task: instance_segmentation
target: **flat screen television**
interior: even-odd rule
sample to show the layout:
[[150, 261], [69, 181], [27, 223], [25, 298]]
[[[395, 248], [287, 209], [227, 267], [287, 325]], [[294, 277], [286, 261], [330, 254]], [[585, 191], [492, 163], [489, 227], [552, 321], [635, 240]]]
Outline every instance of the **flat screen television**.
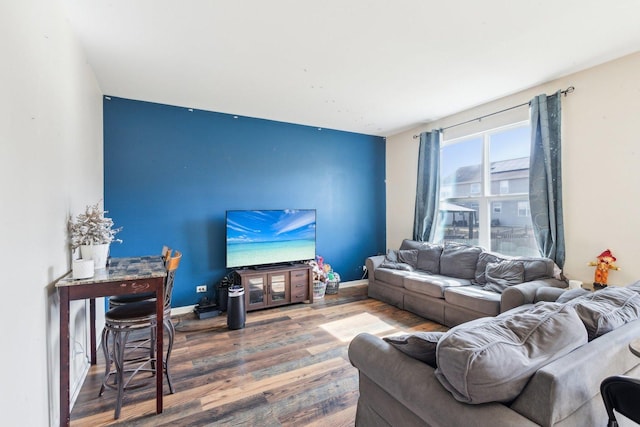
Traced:
[[282, 210], [230, 210], [226, 212], [226, 268], [250, 267], [298, 262], [314, 259], [316, 247], [316, 211], [312, 209], [286, 209]]

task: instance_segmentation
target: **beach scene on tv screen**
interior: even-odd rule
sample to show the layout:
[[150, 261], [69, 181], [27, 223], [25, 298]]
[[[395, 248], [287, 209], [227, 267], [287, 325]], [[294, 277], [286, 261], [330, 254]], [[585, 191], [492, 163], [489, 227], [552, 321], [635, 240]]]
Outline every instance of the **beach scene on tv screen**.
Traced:
[[315, 259], [316, 214], [314, 210], [255, 210], [253, 211], [227, 211], [227, 267], [249, 266]]

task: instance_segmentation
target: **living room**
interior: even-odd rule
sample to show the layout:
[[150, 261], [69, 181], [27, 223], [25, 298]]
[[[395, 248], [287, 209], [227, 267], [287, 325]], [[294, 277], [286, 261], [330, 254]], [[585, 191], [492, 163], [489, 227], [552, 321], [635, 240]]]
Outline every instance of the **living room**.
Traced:
[[[67, 216], [79, 213], [86, 205], [103, 199], [116, 222], [125, 226], [122, 245], [113, 245], [114, 256], [159, 251], [164, 237], [136, 233], [140, 220], [158, 209], [138, 193], [127, 200], [121, 189], [140, 180], [133, 165], [123, 170], [124, 158], [118, 158], [111, 132], [119, 130], [108, 114], [124, 114], [125, 107], [140, 107], [130, 118], [149, 133], [142, 136], [161, 137], [164, 131], [197, 122], [200, 132], [215, 121], [229, 136], [214, 135], [235, 155], [230, 159], [200, 156], [203, 144], [173, 152], [165, 139], [161, 157], [155, 159], [153, 179], [159, 183], [153, 198], [160, 198], [160, 186], [181, 168], [193, 182], [177, 181], [175, 200], [168, 198], [162, 206], [170, 210], [186, 202], [189, 208], [177, 213], [184, 230], [172, 229], [174, 245], [191, 252], [192, 258], [182, 266], [178, 294], [181, 307], [197, 303], [196, 286], [204, 282], [211, 288], [224, 270], [220, 226], [225, 209], [264, 207], [299, 208], [318, 206], [319, 224], [327, 232], [318, 235], [319, 252], [348, 280], [360, 279], [365, 257], [398, 247], [403, 239], [412, 236], [418, 144], [414, 134], [462, 122], [530, 101], [532, 97], [573, 86], [575, 91], [562, 100], [564, 218], [567, 256], [564, 269], [568, 278], [591, 281], [594, 269], [586, 265], [607, 247], [616, 253], [621, 270], [611, 274], [611, 283], [622, 286], [640, 278], [640, 268], [632, 257], [640, 233], [636, 223], [640, 208], [633, 200], [638, 153], [634, 125], [640, 107], [639, 92], [640, 52], [619, 48], [611, 51], [605, 63], [583, 64], [581, 71], [559, 72], [551, 79], [529, 83], [521, 90], [496, 93], [488, 100], [431, 120], [426, 115], [405, 130], [386, 134], [336, 131], [320, 123], [294, 124], [290, 122], [257, 119], [251, 111], [212, 112], [194, 108], [188, 103], [163, 105], [151, 100], [138, 100], [133, 94], [122, 97], [104, 92], [84, 47], [69, 25], [64, 2], [31, 1], [2, 6], [3, 46], [12, 61], [2, 71], [5, 93], [2, 103], [2, 176], [4, 181], [2, 222], [3, 256], [9, 263], [2, 309], [4, 323], [14, 322], [5, 332], [9, 349], [6, 367], [18, 367], [7, 374], [1, 407], [10, 425], [57, 425], [58, 398], [58, 304], [54, 282], [70, 270], [71, 262], [66, 226]], [[265, 156], [279, 167], [309, 158], [303, 184], [294, 186], [284, 173], [263, 178], [270, 191], [252, 191], [253, 203], [214, 206], [228, 184], [231, 192], [246, 191], [262, 178], [248, 179], [239, 172], [251, 156]], [[77, 302], [74, 307], [74, 323], [79, 347], [86, 346], [86, 305]], [[80, 355], [74, 364], [74, 389], [80, 386], [87, 364]], [[472, 96], [473, 80], [460, 84], [452, 97]], [[190, 118], [162, 124], [160, 120], [181, 114]], [[188, 196], [207, 190], [207, 200], [195, 201]], [[624, 17], [638, 15], [624, 10], [626, 3], [614, 12]], [[290, 204], [284, 195], [293, 191], [297, 196]], [[241, 184], [224, 183], [229, 175]], [[293, 158], [282, 151], [298, 149]], [[261, 177], [269, 170], [260, 165]]]

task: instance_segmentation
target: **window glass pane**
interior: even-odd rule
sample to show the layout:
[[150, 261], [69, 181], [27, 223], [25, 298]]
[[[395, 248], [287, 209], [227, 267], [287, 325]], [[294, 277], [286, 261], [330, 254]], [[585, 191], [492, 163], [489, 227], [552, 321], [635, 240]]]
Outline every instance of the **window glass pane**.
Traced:
[[521, 209], [525, 206], [528, 212], [528, 199], [520, 200], [508, 200], [491, 203], [491, 250], [505, 254], [511, 255], [530, 256], [539, 256], [539, 254], [531, 226], [531, 219], [529, 215], [521, 215]]
[[528, 193], [529, 178], [530, 130], [529, 126], [522, 126], [498, 132], [490, 135], [490, 156], [491, 167], [490, 171], [491, 181], [491, 194], [524, 194]]
[[441, 148], [440, 211], [437, 218], [435, 242], [451, 241], [479, 245], [506, 255], [538, 256], [538, 250], [532, 231], [528, 197], [529, 178], [530, 128], [525, 124], [499, 130], [488, 131], [468, 138], [445, 142]]
[[438, 240], [439, 241], [459, 242], [469, 244], [478, 245], [479, 232], [478, 227], [478, 201], [464, 201], [462, 202], [440, 202], [440, 209], [439, 224], [442, 231]]
[[476, 138], [465, 140], [448, 145], [444, 145], [441, 151], [441, 173], [440, 196], [441, 199], [452, 197], [466, 197], [472, 194], [472, 187], [476, 188], [480, 185], [482, 177], [482, 137], [476, 137]]

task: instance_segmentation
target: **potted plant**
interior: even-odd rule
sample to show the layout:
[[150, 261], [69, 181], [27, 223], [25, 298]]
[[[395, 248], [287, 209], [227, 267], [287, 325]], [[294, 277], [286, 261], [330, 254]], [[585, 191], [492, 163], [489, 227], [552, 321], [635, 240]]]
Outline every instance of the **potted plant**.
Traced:
[[114, 228], [114, 223], [112, 219], [104, 216], [106, 212], [101, 209], [98, 202], [94, 205], [88, 205], [83, 213], [77, 215], [76, 219], [70, 218], [68, 222], [68, 226], [70, 237], [70, 242], [72, 249], [80, 248], [81, 259], [94, 259], [95, 269], [105, 268], [109, 249], [110, 242], [123, 242], [119, 239], [115, 239], [115, 235], [122, 230], [122, 227], [118, 228]]

